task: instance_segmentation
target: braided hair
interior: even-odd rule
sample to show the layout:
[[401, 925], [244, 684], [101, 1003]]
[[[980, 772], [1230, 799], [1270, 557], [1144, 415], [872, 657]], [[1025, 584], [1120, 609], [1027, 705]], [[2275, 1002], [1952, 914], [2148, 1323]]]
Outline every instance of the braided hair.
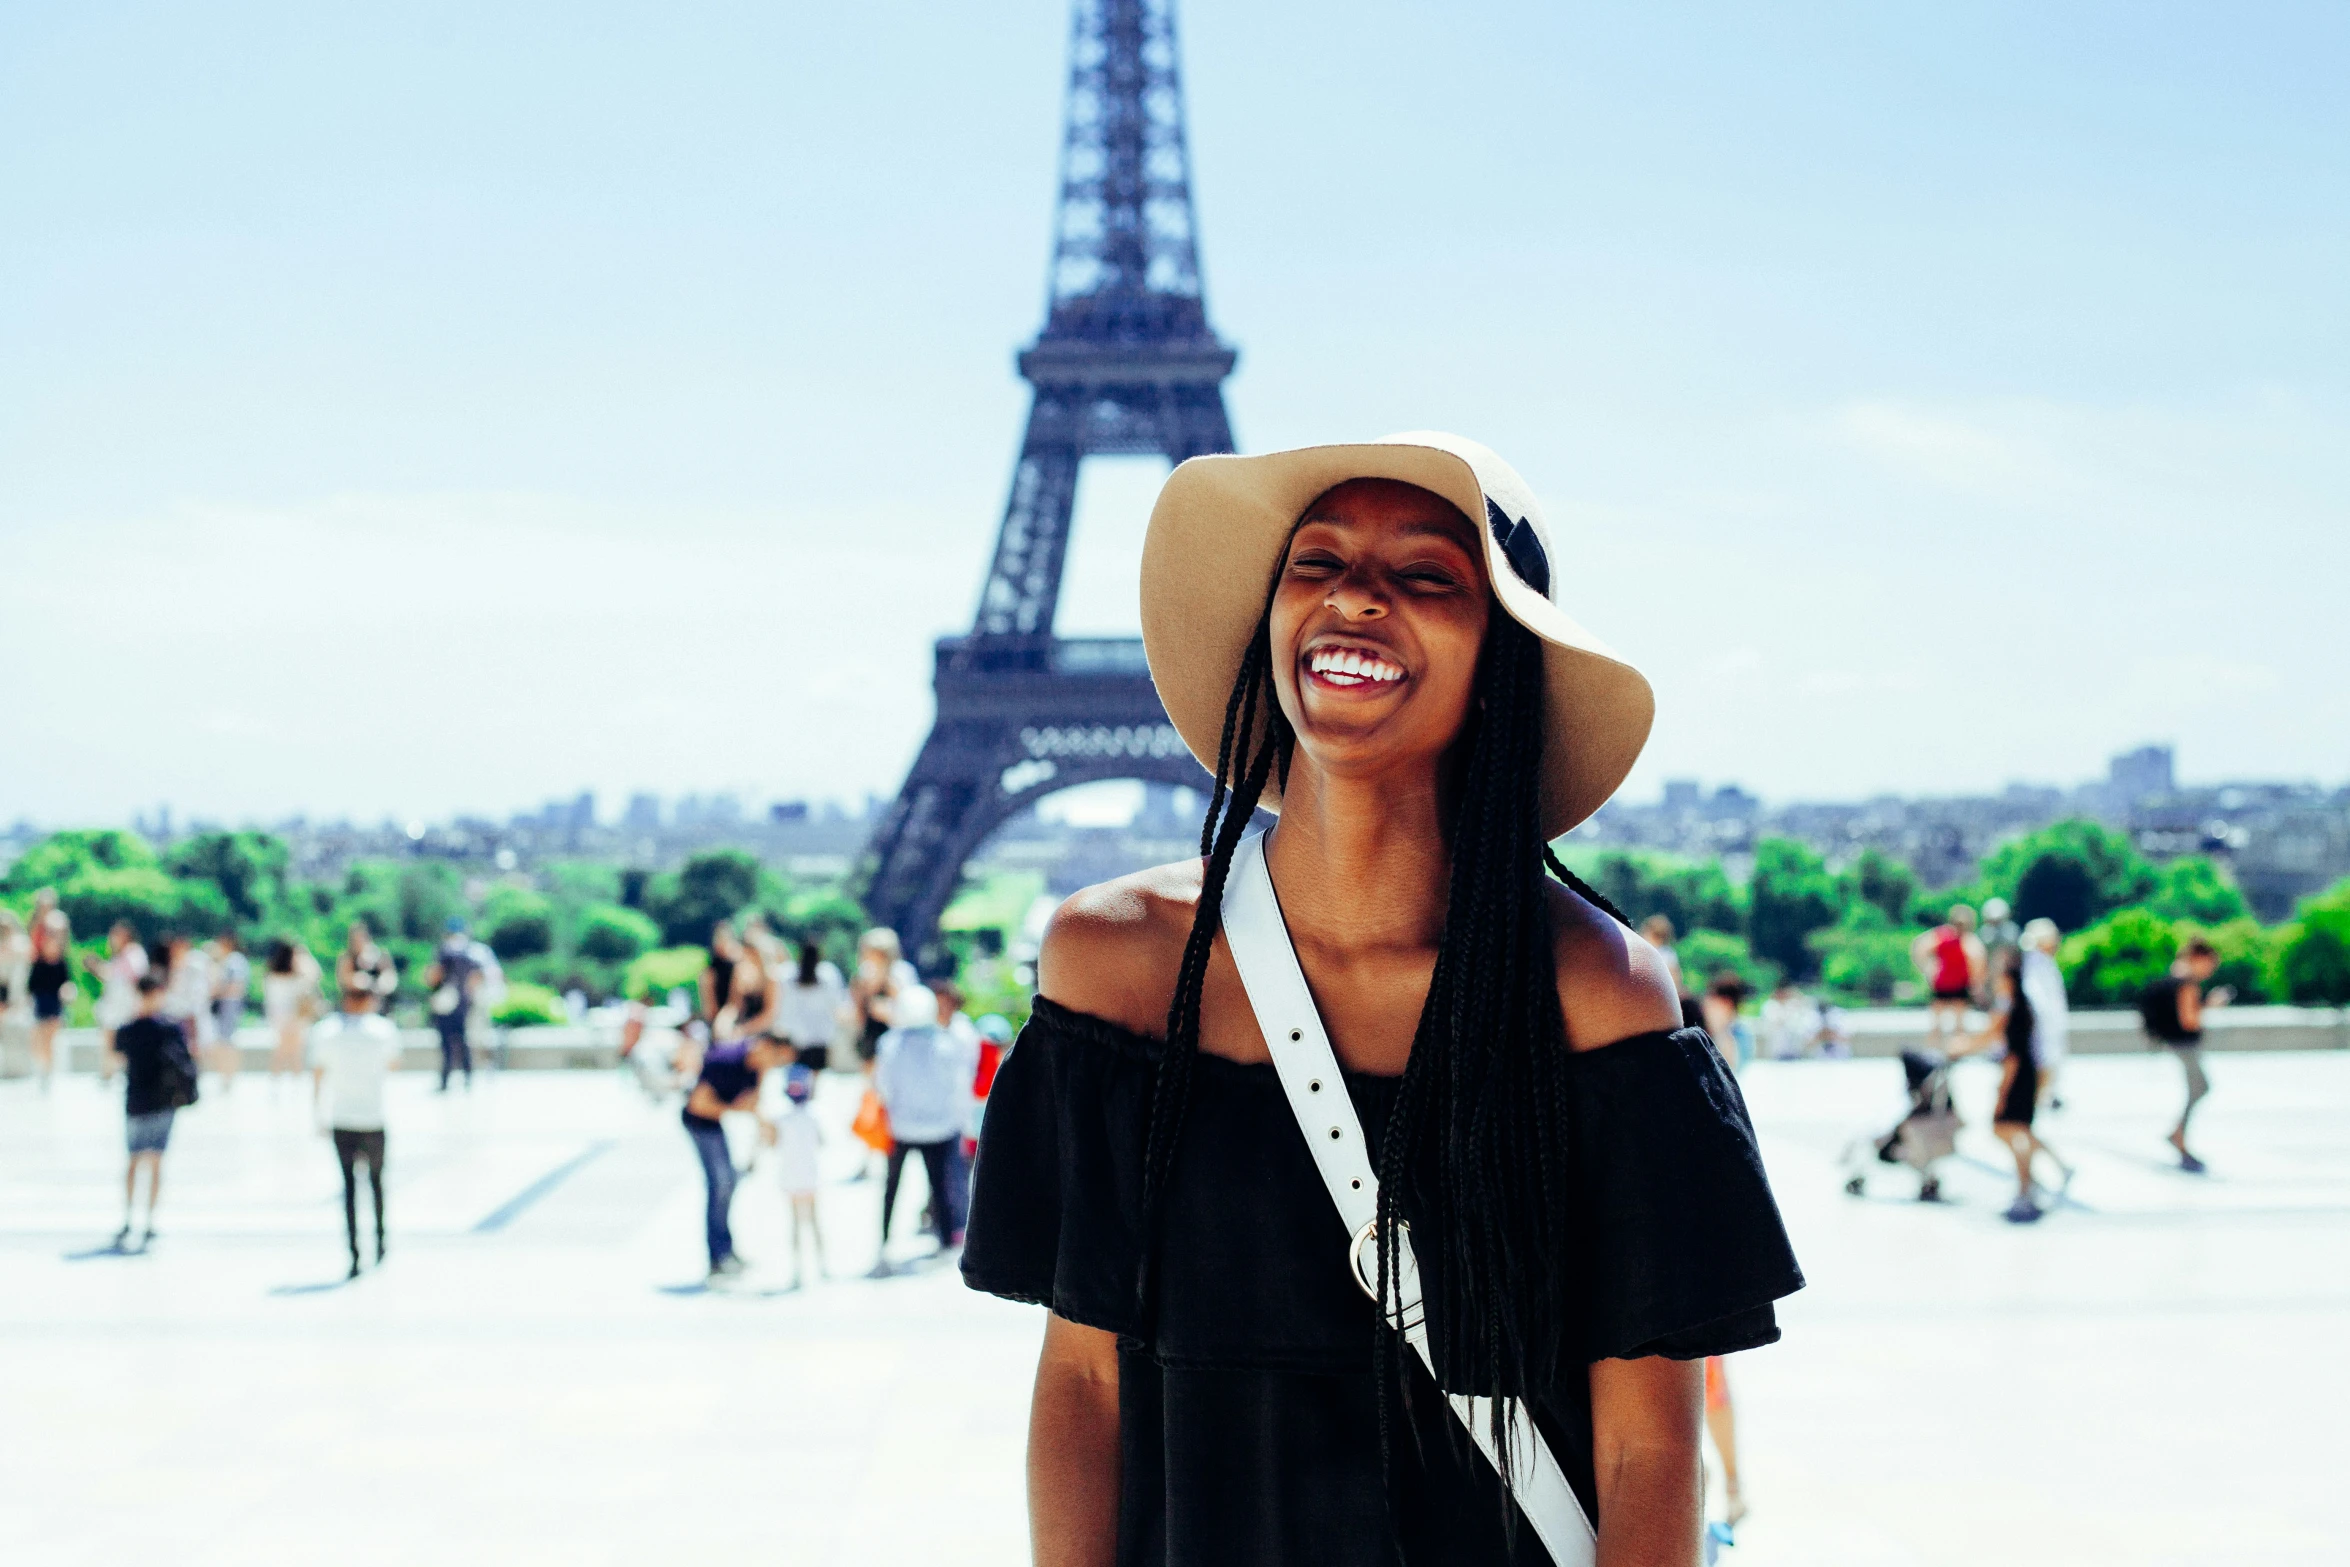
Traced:
[[[1432, 1352], [1449, 1388], [1489, 1392], [1492, 1438], [1502, 1479], [1504, 1528], [1514, 1534], [1512, 1401], [1556, 1385], [1570, 1364], [1572, 1264], [1565, 1036], [1544, 887], [1545, 868], [1620, 922], [1624, 914], [1558, 863], [1539, 826], [1545, 683], [1540, 639], [1496, 605], [1479, 655], [1470, 714], [1454, 749], [1461, 768], [1448, 819], [1450, 873], [1441, 949], [1380, 1149], [1376, 1237], [1381, 1326], [1375, 1341], [1381, 1450], [1388, 1459], [1406, 1376], [1398, 1240], [1410, 1224]], [[1296, 734], [1274, 700], [1270, 589], [1265, 612], [1244, 651], [1222, 726], [1214, 784], [1202, 829], [1203, 885], [1170, 1006], [1150, 1110], [1143, 1183], [1145, 1241], [1137, 1288], [1143, 1320], [1150, 1320], [1159, 1219], [1199, 1045], [1204, 980], [1232, 857], [1276, 768], [1285, 785]]]

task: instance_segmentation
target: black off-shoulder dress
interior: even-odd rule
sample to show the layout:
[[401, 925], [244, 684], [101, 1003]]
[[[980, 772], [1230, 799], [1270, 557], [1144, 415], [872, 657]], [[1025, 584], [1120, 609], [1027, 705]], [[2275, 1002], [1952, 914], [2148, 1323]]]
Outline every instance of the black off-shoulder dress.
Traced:
[[[1143, 1150], [1158, 1042], [1042, 999], [993, 1085], [977, 1164], [962, 1272], [970, 1285], [1118, 1334], [1123, 1458], [1118, 1560], [1122, 1567], [1430, 1567], [1434, 1564], [1548, 1564], [1530, 1527], [1505, 1537], [1496, 1477], [1412, 1356], [1404, 1428], [1390, 1440], [1394, 1468], [1382, 1473], [1373, 1360], [1376, 1313], [1346, 1267], [1348, 1240], [1271, 1068], [1201, 1055], [1166, 1195], [1154, 1317], [1145, 1336], [1136, 1311]], [[1803, 1284], [1762, 1169], [1743, 1099], [1702, 1030], [1638, 1036], [1571, 1057], [1571, 1147], [1587, 1287], [1574, 1328], [1582, 1360], [1653, 1355], [1688, 1358], [1752, 1348], [1779, 1337], [1771, 1303]], [[1576, 1376], [1532, 1401], [1535, 1417], [1586, 1510], [1596, 1520], [1588, 1377]], [[1399, 1079], [1345, 1074], [1374, 1160]]]

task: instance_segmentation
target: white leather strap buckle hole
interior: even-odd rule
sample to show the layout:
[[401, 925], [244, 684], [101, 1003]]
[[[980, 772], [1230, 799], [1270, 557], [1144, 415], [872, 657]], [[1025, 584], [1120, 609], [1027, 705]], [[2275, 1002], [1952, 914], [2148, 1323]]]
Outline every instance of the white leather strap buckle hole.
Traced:
[[1317, 1079], [1309, 1082], [1309, 1091], [1318, 1093], [1321, 1089], [1322, 1083]]

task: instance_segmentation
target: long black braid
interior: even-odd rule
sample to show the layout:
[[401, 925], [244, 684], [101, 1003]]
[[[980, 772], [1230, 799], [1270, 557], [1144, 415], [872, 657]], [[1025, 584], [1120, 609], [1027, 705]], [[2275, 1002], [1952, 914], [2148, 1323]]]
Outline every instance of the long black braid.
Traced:
[[1145, 1243], [1137, 1287], [1139, 1309], [1147, 1322], [1153, 1310], [1158, 1218], [1166, 1180], [1186, 1109], [1192, 1064], [1198, 1052], [1202, 992], [1230, 863], [1276, 765], [1285, 781], [1295, 734], [1275, 700], [1271, 675], [1269, 587], [1266, 608], [1242, 658], [1221, 731], [1216, 776], [1202, 828], [1201, 852], [1207, 870], [1169, 1009], [1165, 1044], [1154, 1083], [1143, 1173]]
[[[1621, 922], [1623, 913], [1560, 864], [1540, 831], [1544, 682], [1541, 641], [1496, 606], [1479, 659], [1471, 717], [1456, 747], [1461, 764], [1449, 824], [1451, 864], [1444, 935], [1415, 1038], [1382, 1141], [1376, 1251], [1384, 1328], [1375, 1338], [1381, 1448], [1392, 1463], [1394, 1428], [1407, 1374], [1395, 1297], [1400, 1229], [1412, 1225], [1432, 1349], [1448, 1389], [1492, 1391], [1492, 1434], [1506, 1498], [1514, 1451], [1506, 1401], [1556, 1386], [1569, 1370], [1573, 1270], [1567, 1172], [1566, 1044], [1544, 888], [1544, 868]], [[1145, 1260], [1137, 1291], [1149, 1316], [1159, 1217], [1199, 1043], [1201, 993], [1231, 860], [1274, 768], [1286, 776], [1296, 737], [1274, 701], [1268, 594], [1267, 610], [1245, 652], [1228, 704], [1202, 837], [1204, 880], [1171, 1005], [1152, 1103], [1144, 1173]], [[1514, 1535], [1517, 1513], [1504, 1502], [1505, 1527]]]

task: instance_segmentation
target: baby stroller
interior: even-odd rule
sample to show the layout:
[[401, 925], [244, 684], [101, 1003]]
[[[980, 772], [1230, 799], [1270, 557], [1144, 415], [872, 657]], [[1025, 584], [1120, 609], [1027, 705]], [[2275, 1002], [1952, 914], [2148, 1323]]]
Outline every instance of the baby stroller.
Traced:
[[1939, 1201], [1940, 1183], [1934, 1166], [1954, 1152], [1956, 1133], [1960, 1125], [1949, 1087], [1950, 1062], [1937, 1051], [1904, 1050], [1900, 1055], [1910, 1104], [1902, 1118], [1886, 1133], [1861, 1137], [1846, 1148], [1842, 1162], [1848, 1173], [1844, 1190], [1855, 1197], [1866, 1193], [1867, 1168], [1870, 1162], [1907, 1165], [1918, 1173], [1920, 1201]]

